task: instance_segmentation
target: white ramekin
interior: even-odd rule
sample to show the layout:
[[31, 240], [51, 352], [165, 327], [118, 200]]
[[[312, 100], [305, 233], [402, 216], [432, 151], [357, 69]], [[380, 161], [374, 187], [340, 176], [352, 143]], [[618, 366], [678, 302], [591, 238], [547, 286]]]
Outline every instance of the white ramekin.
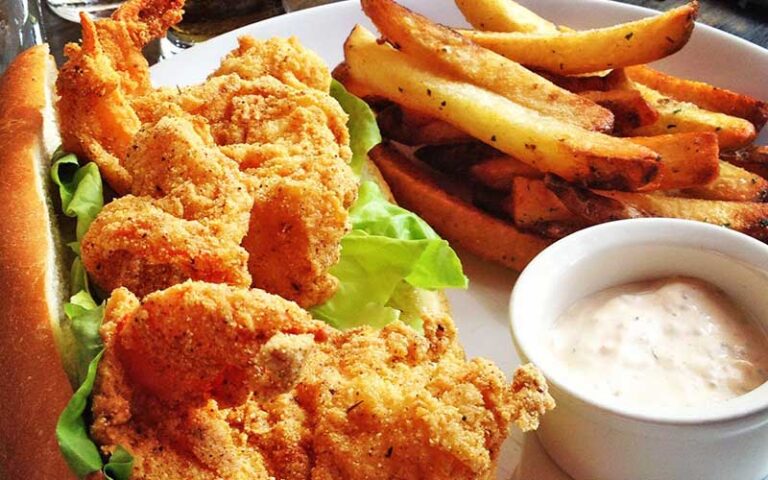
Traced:
[[768, 476], [768, 384], [730, 401], [683, 409], [660, 409], [644, 412], [627, 408], [618, 403], [595, 399], [584, 393], [562, 369], [556, 369], [547, 346], [548, 330], [562, 312], [576, 300], [606, 288], [630, 282], [675, 275], [696, 277], [718, 286], [768, 328], [768, 246], [747, 236], [725, 228], [692, 221], [665, 219], [635, 219], [608, 223], [583, 230], [558, 241], [535, 258], [518, 278], [510, 303], [512, 336], [521, 360], [535, 363], [548, 379], [558, 407], [545, 416], [538, 432], [542, 444], [562, 469], [578, 480], [760, 480]]

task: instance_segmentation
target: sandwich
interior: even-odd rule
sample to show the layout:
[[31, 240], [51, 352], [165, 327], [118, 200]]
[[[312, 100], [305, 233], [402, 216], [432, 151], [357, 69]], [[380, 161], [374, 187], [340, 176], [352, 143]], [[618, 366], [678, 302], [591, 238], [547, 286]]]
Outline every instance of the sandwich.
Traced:
[[543, 378], [532, 365], [519, 368], [510, 384], [489, 361], [465, 359], [442, 289], [467, 285], [457, 255], [422, 219], [397, 205], [366, 153], [381, 140], [369, 107], [332, 80], [324, 62], [294, 39], [257, 40], [246, 36], [204, 83], [188, 87], [155, 89], [140, 48], [182, 18], [182, 0], [129, 0], [110, 18], [96, 22], [84, 14], [82, 44], [66, 46], [67, 61], [58, 72], [44, 44], [21, 53], [0, 82], [0, 139], [6, 164], [0, 193], [15, 210], [2, 225], [2, 334], [0, 338], [0, 478], [218, 479], [265, 478], [493, 478], [501, 446], [513, 422], [525, 430], [537, 428], [539, 417], [554, 406]]

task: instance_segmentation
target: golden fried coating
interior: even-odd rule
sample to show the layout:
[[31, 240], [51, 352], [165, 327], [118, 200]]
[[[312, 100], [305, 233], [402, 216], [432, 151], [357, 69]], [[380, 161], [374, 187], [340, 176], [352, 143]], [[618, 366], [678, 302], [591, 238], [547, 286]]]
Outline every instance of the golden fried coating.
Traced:
[[306, 308], [323, 303], [335, 292], [338, 284], [337, 279], [328, 273], [329, 269], [338, 262], [340, 255], [340, 242], [347, 229], [347, 210], [336, 196], [318, 187], [317, 183], [310, 180], [259, 175], [255, 176], [256, 188], [249, 230], [241, 245], [249, 252], [248, 264], [253, 280], [253, 285], [294, 301]]
[[60, 98], [57, 103], [63, 146], [65, 150], [81, 155], [97, 163], [103, 175], [111, 187], [120, 193], [128, 193], [130, 184], [130, 176], [120, 163], [126, 154], [134, 136], [141, 124], [121, 86], [121, 76], [114, 68], [103, 50], [93, 21], [85, 15], [82, 20], [83, 46], [71, 44], [64, 50], [70, 60], [61, 68], [57, 81], [57, 92]]
[[132, 379], [153, 394], [165, 399], [189, 401], [195, 397], [206, 398], [213, 392], [230, 397], [242, 388], [265, 390], [292, 385], [298, 378], [296, 363], [301, 365], [308, 349], [314, 346], [314, 339], [324, 339], [331, 330], [325, 323], [312, 320], [310, 315], [293, 303], [259, 290], [236, 289], [222, 285], [187, 282], [146, 296], [139, 307], [131, 314], [123, 316], [120, 327], [119, 348], [123, 362], [127, 366]]
[[338, 281], [327, 272], [339, 260], [341, 239], [347, 230], [347, 210], [356, 197], [357, 179], [348, 165], [351, 154], [346, 126], [347, 117], [336, 101], [324, 93], [310, 89], [298, 90], [269, 76], [247, 81], [234, 73], [212, 78], [203, 85], [177, 90], [161, 90], [137, 100], [135, 106], [144, 122], [152, 122], [165, 115], [203, 117], [222, 152], [237, 161], [255, 185], [249, 232], [243, 243], [250, 255], [249, 266], [254, 286], [293, 300], [305, 307], [321, 304], [335, 292]]
[[206, 142], [199, 134], [191, 122], [181, 117], [165, 117], [155, 124], [148, 124], [136, 135], [133, 146], [125, 159], [125, 166], [132, 178], [131, 192], [135, 195], [158, 199], [156, 205], [176, 217], [188, 220], [196, 220], [210, 228], [211, 234], [219, 238], [240, 243], [247, 232], [253, 200], [249, 191], [247, 176], [240, 172], [237, 164], [220, 152], [210, 139]]
[[68, 60], [62, 67], [57, 80], [57, 106], [64, 149], [83, 156], [98, 164], [102, 173], [112, 188], [123, 194], [129, 192], [130, 177], [123, 167], [122, 162], [141, 123], [131, 105], [131, 100], [134, 96], [148, 92], [151, 88], [147, 61], [140, 51], [151, 39], [163, 35], [168, 26], [180, 21], [182, 0], [132, 0], [123, 4], [115, 13], [112, 19], [101, 20], [95, 23], [88, 15], [81, 15], [82, 31], [82, 45], [68, 44], [64, 50]]
[[217, 144], [221, 146], [243, 144], [258, 146], [275, 144], [282, 146], [292, 155], [323, 156], [331, 158], [341, 158], [346, 164], [352, 156], [349, 147], [349, 135], [346, 125], [348, 117], [336, 101], [325, 92], [306, 88], [299, 89], [283, 83], [271, 76], [265, 76], [254, 79], [244, 79], [235, 73], [211, 78], [203, 84], [181, 89], [164, 88], [135, 99], [133, 105], [142, 122], [154, 123], [164, 116], [176, 116], [191, 115], [203, 119], [209, 126]]
[[119, 287], [126, 287], [139, 296], [191, 279], [249, 287], [251, 280], [247, 267], [248, 253], [234, 241], [215, 238], [202, 223], [178, 218], [161, 209], [150, 199], [128, 195], [109, 203], [96, 218], [81, 241], [81, 257], [85, 268], [94, 282], [106, 292]]
[[492, 478], [494, 462], [512, 421], [524, 428], [535, 427], [539, 415], [554, 406], [543, 379], [532, 367], [520, 368], [512, 385], [506, 384], [500, 371], [484, 359], [467, 361], [455, 338], [455, 329], [449, 317], [425, 318], [425, 337], [397, 321], [381, 330], [366, 327], [340, 332], [316, 322], [294, 304], [259, 291], [197, 282], [188, 282], [139, 300], [125, 290], [117, 290], [108, 303], [102, 334], [107, 350], [100, 366], [93, 404], [94, 422], [92, 434], [108, 453], [121, 444], [135, 455], [133, 478], [242, 479], [469, 479]]
[[113, 67], [122, 77], [121, 87], [127, 95], [137, 95], [149, 92], [152, 88], [149, 75], [148, 63], [141, 50], [154, 39], [164, 37], [169, 28], [182, 20], [184, 0], [130, 0], [123, 3], [114, 13], [111, 18], [99, 20], [96, 24], [97, 33], [104, 52], [111, 62]]
[[331, 76], [326, 64], [318, 55], [302, 46], [296, 36], [285, 39], [275, 38], [267, 40], [259, 40], [249, 36], [239, 37], [239, 46], [222, 60], [221, 65], [211, 76], [220, 76], [234, 73], [244, 79], [250, 80], [265, 76], [272, 76], [286, 84], [300, 89], [308, 87], [324, 92], [329, 92], [331, 81]]
[[[341, 239], [347, 230], [347, 210], [356, 197], [357, 179], [348, 165], [351, 154], [346, 126], [347, 117], [336, 101], [323, 92], [306, 88], [299, 90], [268, 76], [247, 81], [234, 73], [210, 78], [205, 84], [180, 90], [172, 89], [159, 90], [136, 101], [135, 106], [143, 122], [153, 122], [167, 115], [204, 118], [222, 152], [239, 163], [255, 185], [249, 232], [242, 244], [250, 254], [249, 266], [254, 286], [295, 301], [304, 307], [321, 304], [335, 292], [338, 281], [327, 272], [339, 260]], [[270, 44], [279, 45], [274, 39]]]
[[[347, 211], [356, 198], [357, 179], [348, 165], [351, 158], [346, 114], [328, 94], [330, 73], [319, 57], [301, 46], [296, 38], [261, 41], [246, 37], [240, 39], [240, 47], [224, 59], [220, 69], [203, 84], [183, 89], [150, 90], [145, 59], [138, 60], [141, 45], [176, 20], [175, 3], [168, 0], [135, 0], [124, 5], [112, 19], [94, 23], [85, 18], [83, 47], [70, 46], [70, 57], [59, 83], [65, 147], [98, 163], [109, 184], [119, 193], [155, 198], [154, 205], [179, 218], [201, 221], [215, 237], [240, 242], [244, 235], [253, 285], [310, 307], [324, 302], [335, 293], [338, 281], [328, 272], [340, 257], [340, 240], [348, 230]], [[247, 175], [238, 177], [226, 157], [233, 159]], [[253, 201], [249, 219], [244, 219], [243, 206]]]

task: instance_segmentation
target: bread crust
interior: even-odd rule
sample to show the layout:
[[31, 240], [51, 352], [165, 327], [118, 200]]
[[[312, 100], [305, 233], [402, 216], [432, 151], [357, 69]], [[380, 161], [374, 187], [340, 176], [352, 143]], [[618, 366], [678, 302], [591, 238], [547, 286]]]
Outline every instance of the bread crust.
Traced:
[[43, 109], [52, 107], [46, 104], [46, 89], [50, 57], [47, 45], [41, 45], [29, 49], [18, 56], [0, 80], [0, 153], [0, 204], [7, 208], [0, 226], [0, 479], [50, 479], [73, 478], [59, 452], [55, 435], [56, 420], [72, 394], [56, 345], [51, 322], [57, 322], [55, 306], [50, 305], [55, 257], [50, 224], [51, 220], [45, 196], [47, 179], [41, 177], [40, 161], [47, 162], [43, 146]]
[[[29, 48], [19, 55], [0, 79], [0, 153], [0, 204], [8, 208], [0, 225], [0, 479], [67, 479], [74, 478], [60, 454], [56, 440], [55, 427], [59, 415], [71, 397], [72, 389], [64, 370], [53, 332], [57, 325], [59, 309], [54, 303], [55, 244], [51, 232], [52, 222], [46, 198], [48, 180], [40, 163], [48, 161], [43, 142], [44, 110], [53, 108], [46, 93], [50, 57], [47, 44]], [[426, 315], [449, 316], [450, 310], [445, 293], [423, 291], [421, 303]], [[392, 198], [389, 188], [376, 167], [369, 162], [368, 169], [372, 179], [378, 183], [387, 197]]]

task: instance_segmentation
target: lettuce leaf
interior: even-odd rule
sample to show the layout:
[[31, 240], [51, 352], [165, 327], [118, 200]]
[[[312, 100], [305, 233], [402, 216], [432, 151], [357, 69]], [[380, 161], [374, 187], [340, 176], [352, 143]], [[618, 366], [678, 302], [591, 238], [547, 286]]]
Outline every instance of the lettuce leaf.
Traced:
[[[467, 282], [457, 255], [426, 223], [414, 214], [387, 201], [375, 183], [363, 180], [357, 200], [350, 212], [352, 231], [342, 239], [342, 259], [331, 271], [340, 281], [340, 288], [328, 302], [313, 310], [314, 315], [339, 328], [349, 328], [364, 324], [379, 327], [400, 318], [417, 329], [422, 329], [417, 313], [404, 311], [410, 286], [427, 289], [466, 287]], [[87, 420], [88, 403], [104, 348], [98, 333], [105, 309], [91, 297], [86, 273], [79, 258], [75, 258], [71, 271], [72, 298], [64, 308], [75, 341], [76, 377], [79, 386], [58, 421], [56, 432], [61, 451], [72, 470], [81, 478], [100, 469], [109, 480], [129, 480], [134, 459], [126, 449], [118, 447], [105, 465], [97, 447], [88, 435]], [[51, 177], [58, 187], [63, 213], [77, 219], [76, 241], [70, 245], [79, 256], [79, 242], [103, 206], [103, 189], [98, 167], [90, 162], [81, 168], [76, 157], [59, 151], [55, 154]], [[346, 91], [342, 85], [334, 81], [331, 87], [331, 93], [350, 117], [348, 123], [353, 154], [351, 166], [358, 175], [362, 174], [367, 152], [382, 140], [373, 113], [365, 102]]]
[[130, 477], [133, 464], [133, 458], [127, 450], [120, 446], [119, 445], [111, 456], [109, 462], [104, 466], [103, 471], [107, 480], [128, 480]]
[[339, 289], [329, 301], [313, 310], [314, 315], [337, 328], [345, 329], [363, 325], [382, 327], [394, 320], [401, 319], [416, 329], [421, 329], [419, 316], [401, 316], [401, 311], [390, 304], [402, 281], [413, 287], [432, 289], [456, 287], [465, 289], [467, 282], [458, 257], [445, 240], [441, 239], [428, 224], [414, 214], [387, 201], [376, 184], [365, 180], [361, 185], [357, 201], [349, 212], [353, 230], [342, 239], [342, 249], [340, 262], [330, 270], [340, 281]]
[[366, 181], [363, 168], [369, 150], [382, 141], [374, 114], [365, 102], [346, 91], [342, 85], [333, 80], [331, 94], [349, 115], [348, 126], [353, 154], [352, 167], [357, 174], [363, 176], [357, 200], [350, 211], [351, 230], [341, 241], [342, 248], [340, 262], [330, 270], [340, 280], [339, 288], [330, 300], [312, 310], [313, 315], [337, 328], [344, 329], [367, 325], [379, 328], [399, 318], [419, 331], [423, 328], [418, 313], [407, 311], [407, 292], [414, 287], [426, 289], [454, 288], [466, 288], [468, 282], [458, 257], [445, 240], [441, 239], [430, 226], [415, 214], [388, 201], [374, 182]]
[[76, 377], [78, 384], [84, 383], [91, 362], [103, 348], [103, 344], [99, 332], [104, 313], [104, 305], [97, 305], [88, 292], [80, 291], [70, 299], [70, 303], [65, 304], [64, 309], [69, 322], [69, 327], [73, 335], [75, 342], [74, 354], [76, 362]]
[[75, 155], [67, 154], [57, 151], [54, 155], [54, 161], [51, 171], [51, 178], [59, 188], [62, 211], [65, 215], [77, 219], [76, 236], [77, 241], [69, 245], [79, 255], [79, 243], [93, 220], [103, 207], [103, 186], [98, 167], [95, 163], [89, 163], [81, 168]]
[[[78, 255], [74, 260], [70, 273], [70, 288], [72, 296], [64, 308], [66, 319], [62, 327], [69, 329], [73, 342], [71, 347], [75, 372], [69, 372], [77, 388], [58, 420], [56, 428], [56, 437], [63, 456], [73, 472], [80, 478], [101, 470], [106, 478], [114, 480], [128, 480], [134, 459], [124, 448], [118, 447], [105, 466], [97, 445], [88, 436], [88, 403], [93, 390], [99, 363], [105, 350], [99, 332], [104, 314], [104, 304], [99, 305], [90, 293], [87, 274]], [[59, 151], [54, 154], [50, 177], [58, 187], [62, 210], [64, 214], [77, 220], [76, 241], [69, 245], [79, 256], [79, 243], [90, 225], [103, 207], [103, 186], [98, 168], [93, 162], [80, 167], [76, 156]]]
[[59, 417], [56, 428], [56, 435], [60, 450], [70, 468], [79, 478], [83, 478], [89, 474], [102, 469], [103, 463], [97, 447], [89, 437], [84, 416], [94, 384], [99, 362], [104, 351], [98, 353], [90, 363], [84, 381], [76, 391]]
[[369, 150], [381, 142], [381, 136], [376, 122], [375, 115], [368, 105], [364, 101], [348, 92], [340, 82], [332, 80], [330, 95], [335, 98], [349, 117], [347, 124], [350, 136], [350, 144], [353, 154], [351, 166], [356, 174], [360, 175]]

